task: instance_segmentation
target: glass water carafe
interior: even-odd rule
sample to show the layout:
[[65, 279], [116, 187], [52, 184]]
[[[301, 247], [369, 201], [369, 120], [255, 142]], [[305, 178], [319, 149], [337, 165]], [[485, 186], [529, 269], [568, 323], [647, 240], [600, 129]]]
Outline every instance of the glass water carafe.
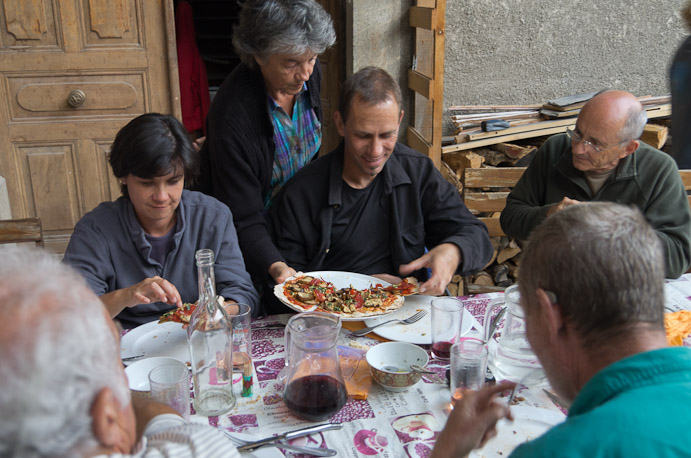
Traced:
[[232, 326], [229, 318], [216, 296], [214, 271], [214, 254], [212, 250], [203, 249], [197, 251], [195, 255], [198, 275], [199, 297], [197, 306], [191, 317], [187, 331], [194, 385], [194, 407], [197, 413], [206, 416], [217, 416], [229, 411], [236, 405], [236, 399], [233, 393], [232, 376]]

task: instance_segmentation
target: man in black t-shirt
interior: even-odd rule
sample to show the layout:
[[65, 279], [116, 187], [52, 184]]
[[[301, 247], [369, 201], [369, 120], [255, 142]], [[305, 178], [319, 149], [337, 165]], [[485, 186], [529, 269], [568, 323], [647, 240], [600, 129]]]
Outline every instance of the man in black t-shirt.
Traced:
[[334, 270], [364, 273], [395, 284], [404, 276], [415, 275], [421, 282], [420, 292], [429, 295], [441, 295], [455, 273], [469, 274], [480, 270], [489, 260], [493, 251], [485, 225], [468, 211], [455, 188], [442, 177], [429, 158], [397, 142], [402, 115], [400, 87], [383, 69], [367, 67], [352, 75], [344, 84], [340, 107], [334, 116], [335, 124], [343, 140], [337, 149], [307, 166], [288, 182], [277, 198], [269, 213], [271, 233], [277, 247], [290, 266], [299, 271]]

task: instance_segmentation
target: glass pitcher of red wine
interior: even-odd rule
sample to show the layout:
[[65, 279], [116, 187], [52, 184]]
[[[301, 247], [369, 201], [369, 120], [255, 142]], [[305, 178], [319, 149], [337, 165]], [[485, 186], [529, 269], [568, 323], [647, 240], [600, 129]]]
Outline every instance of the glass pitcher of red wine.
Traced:
[[289, 410], [298, 417], [310, 421], [322, 421], [336, 414], [346, 402], [347, 394], [340, 366], [336, 344], [341, 327], [340, 317], [322, 312], [307, 312], [295, 315], [290, 319], [286, 327], [286, 364], [287, 376], [284, 394], [284, 401]]

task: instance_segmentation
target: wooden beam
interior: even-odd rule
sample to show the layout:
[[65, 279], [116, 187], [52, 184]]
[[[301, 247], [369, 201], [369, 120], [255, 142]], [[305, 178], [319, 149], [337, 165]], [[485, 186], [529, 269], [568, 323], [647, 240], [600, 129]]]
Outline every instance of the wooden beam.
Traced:
[[417, 6], [413, 6], [410, 8], [409, 23], [410, 27], [416, 27], [425, 29], [429, 30], [433, 30], [434, 26], [436, 22], [436, 10], [433, 8], [429, 8]]
[[489, 236], [492, 237], [504, 236], [506, 235], [501, 228], [500, 223], [498, 218], [484, 217], [477, 218], [487, 225]]
[[522, 175], [525, 171], [527, 167], [500, 167], [498, 168], [465, 168], [463, 180], [464, 189], [471, 188], [478, 188], [487, 187], [502, 188], [504, 187], [513, 188]]
[[533, 131], [536, 130], [563, 126], [568, 127], [576, 124], [577, 118], [570, 118], [568, 119], [564, 119], [526, 124], [497, 131], [484, 132], [472, 134], [469, 134], [469, 139], [470, 141], [501, 136], [521, 132]]
[[686, 190], [691, 190], [691, 170], [683, 169], [679, 171], [680, 175], [682, 179], [682, 181]]
[[465, 188], [463, 199], [466, 206], [472, 213], [489, 212], [500, 212], [504, 209], [509, 192], [468, 192]]
[[429, 157], [432, 150], [432, 145], [412, 126], [407, 127], [407, 143], [409, 147], [416, 150]]
[[408, 70], [408, 87], [412, 90], [425, 97], [430, 100], [434, 100], [434, 81], [425, 75], [414, 70]]
[[541, 136], [545, 136], [565, 132], [566, 127], [562, 126], [552, 128], [523, 132], [474, 141], [442, 147], [442, 153], [465, 150], [503, 142], [508, 142], [521, 139]]

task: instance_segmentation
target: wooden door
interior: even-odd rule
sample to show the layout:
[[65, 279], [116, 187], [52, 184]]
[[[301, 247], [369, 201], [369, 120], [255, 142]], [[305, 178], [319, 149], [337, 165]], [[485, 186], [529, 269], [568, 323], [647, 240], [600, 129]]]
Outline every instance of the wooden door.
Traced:
[[13, 218], [41, 217], [46, 247], [59, 253], [63, 252], [75, 224], [87, 212], [103, 201], [116, 199], [121, 193], [106, 161], [110, 146], [117, 131], [132, 118], [147, 112], [171, 113], [180, 118], [179, 95], [172, 0], [2, 0], [0, 10], [0, 142], [0, 175], [6, 178]]
[[337, 38], [336, 43], [330, 48], [320, 55], [323, 75], [321, 93], [323, 112], [322, 126], [323, 130], [323, 142], [320, 151], [320, 155], [324, 155], [336, 148], [340, 142], [341, 138], [334, 124], [333, 113], [337, 111], [340, 98], [340, 89], [345, 77], [345, 2], [338, 0], [317, 0], [330, 15], [332, 19]]

